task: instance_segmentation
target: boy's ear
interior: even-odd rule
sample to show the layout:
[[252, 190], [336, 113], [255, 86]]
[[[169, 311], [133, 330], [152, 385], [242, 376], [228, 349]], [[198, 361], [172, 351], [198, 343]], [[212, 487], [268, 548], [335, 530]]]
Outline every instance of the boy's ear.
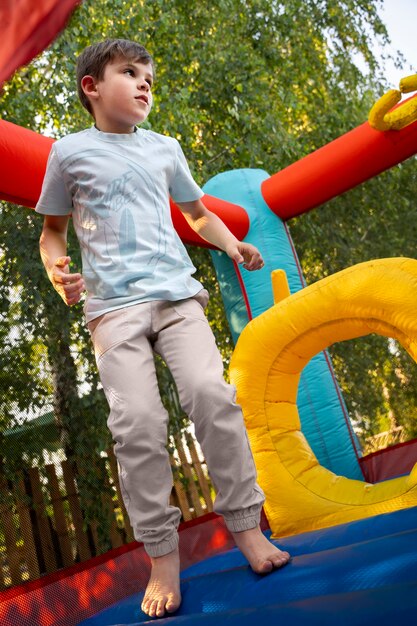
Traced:
[[90, 75], [85, 75], [81, 80], [81, 87], [84, 93], [88, 98], [95, 99], [98, 97], [98, 93], [97, 89], [96, 80]]

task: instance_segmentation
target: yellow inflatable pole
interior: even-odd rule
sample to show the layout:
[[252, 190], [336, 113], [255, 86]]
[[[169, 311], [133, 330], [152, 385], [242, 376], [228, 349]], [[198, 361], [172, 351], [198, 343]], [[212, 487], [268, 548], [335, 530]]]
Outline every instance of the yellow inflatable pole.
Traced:
[[301, 370], [314, 355], [336, 342], [374, 333], [397, 339], [415, 361], [417, 353], [417, 260], [403, 258], [390, 258], [362, 263], [328, 277], [290, 296], [282, 270], [272, 275], [275, 305], [249, 323], [240, 336], [230, 365], [230, 376], [237, 389], [237, 400], [241, 404], [258, 472], [258, 480], [266, 495], [265, 511], [274, 537], [282, 536], [325, 527], [417, 505], [417, 464], [410, 475], [373, 485], [336, 475], [320, 465], [302, 433], [296, 402]]

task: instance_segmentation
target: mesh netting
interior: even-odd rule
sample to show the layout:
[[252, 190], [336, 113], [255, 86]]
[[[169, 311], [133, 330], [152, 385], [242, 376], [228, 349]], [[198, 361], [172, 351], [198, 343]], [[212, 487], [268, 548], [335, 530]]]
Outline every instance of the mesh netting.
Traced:
[[[120, 600], [145, 588], [149, 575], [149, 562], [142, 545], [134, 542], [90, 560], [82, 564], [76, 565], [28, 584], [5, 591], [0, 594], [0, 621], [3, 626], [75, 626], [85, 619]], [[203, 517], [181, 525], [180, 530], [180, 550], [182, 567], [184, 568], [202, 559], [232, 547], [232, 540], [221, 519], [213, 514], [209, 514]]]

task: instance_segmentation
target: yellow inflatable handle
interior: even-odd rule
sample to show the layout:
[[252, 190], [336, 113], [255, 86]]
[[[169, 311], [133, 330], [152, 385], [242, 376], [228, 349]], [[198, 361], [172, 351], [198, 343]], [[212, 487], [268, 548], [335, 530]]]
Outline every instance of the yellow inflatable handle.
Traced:
[[401, 106], [392, 111], [389, 110], [400, 101], [403, 93], [409, 93], [417, 89], [417, 74], [402, 78], [399, 85], [400, 90], [393, 89], [384, 94], [374, 105], [369, 114], [368, 119], [370, 126], [379, 131], [394, 130], [400, 130], [406, 126], [417, 120], [417, 98], [410, 99]]

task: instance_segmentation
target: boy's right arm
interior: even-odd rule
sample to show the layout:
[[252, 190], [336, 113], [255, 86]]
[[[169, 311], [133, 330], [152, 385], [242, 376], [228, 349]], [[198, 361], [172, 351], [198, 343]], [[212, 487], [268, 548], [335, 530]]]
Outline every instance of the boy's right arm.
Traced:
[[79, 302], [82, 294], [85, 289], [84, 281], [80, 273], [69, 273], [70, 256], [66, 256], [67, 252], [67, 236], [69, 216], [54, 216], [46, 215], [40, 239], [40, 251], [42, 260], [49, 278], [54, 287], [66, 304], [70, 306]]

